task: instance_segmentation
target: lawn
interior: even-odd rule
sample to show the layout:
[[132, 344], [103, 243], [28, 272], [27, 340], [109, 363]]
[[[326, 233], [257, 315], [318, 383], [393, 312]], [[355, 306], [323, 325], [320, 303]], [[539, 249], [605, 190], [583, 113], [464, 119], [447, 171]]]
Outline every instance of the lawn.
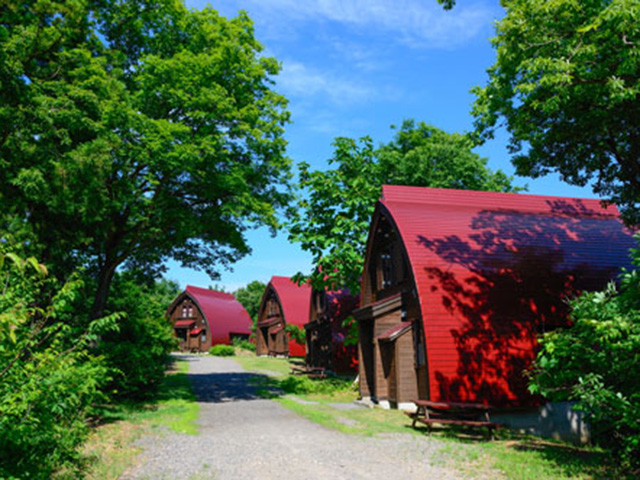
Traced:
[[87, 443], [84, 450], [87, 479], [102, 480], [117, 480], [133, 462], [140, 451], [133, 444], [135, 440], [145, 433], [169, 431], [193, 435], [198, 433], [197, 421], [199, 414], [199, 407], [187, 376], [189, 362], [175, 359], [157, 395], [152, 401], [141, 403], [133, 403], [105, 406], [100, 410], [100, 422]]
[[[434, 431], [431, 435], [433, 439], [442, 442], [441, 457], [438, 461], [453, 465], [468, 477], [482, 476], [483, 472], [500, 471], [504, 478], [517, 480], [622, 478], [621, 474], [609, 463], [607, 453], [594, 447], [578, 447], [573, 445], [515, 433], [502, 429], [496, 441], [487, 441], [485, 431], [471, 431], [459, 428], [443, 428]], [[348, 434], [367, 436], [389, 433], [426, 436], [426, 429], [411, 429], [409, 420], [401, 411], [376, 408], [353, 408], [352, 404], [358, 397], [357, 390], [350, 379], [345, 378], [316, 380], [289, 375], [291, 364], [285, 359], [249, 356], [234, 357], [245, 369], [269, 375], [258, 379], [259, 391], [263, 396], [274, 399], [287, 408], [312, 421]]]

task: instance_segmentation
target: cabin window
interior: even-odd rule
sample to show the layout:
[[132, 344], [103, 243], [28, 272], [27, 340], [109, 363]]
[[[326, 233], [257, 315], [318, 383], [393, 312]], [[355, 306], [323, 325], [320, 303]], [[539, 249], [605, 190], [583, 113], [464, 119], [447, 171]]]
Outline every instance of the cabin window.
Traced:
[[187, 337], [187, 330], [182, 328], [175, 330], [177, 338], [178, 338], [183, 341], [186, 341]]
[[278, 314], [276, 302], [272, 299], [270, 301], [269, 299], [267, 306], [267, 310], [268, 316], [274, 316]]
[[378, 268], [378, 288], [382, 290], [390, 287], [396, 284], [397, 281], [394, 243], [389, 243], [382, 248], [379, 255]]
[[188, 303], [184, 303], [182, 307], [182, 317], [185, 318], [192, 318], [193, 316], [193, 305]]

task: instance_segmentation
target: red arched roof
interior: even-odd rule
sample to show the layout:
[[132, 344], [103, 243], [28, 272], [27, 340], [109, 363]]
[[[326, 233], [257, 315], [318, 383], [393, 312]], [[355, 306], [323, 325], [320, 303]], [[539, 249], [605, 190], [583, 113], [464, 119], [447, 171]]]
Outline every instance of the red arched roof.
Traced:
[[[307, 284], [299, 285], [291, 280], [289, 277], [273, 276], [270, 281], [267, 290], [271, 287], [275, 292], [282, 309], [285, 324], [290, 325], [295, 325], [302, 327], [309, 321], [311, 296], [311, 287]], [[292, 356], [305, 356], [305, 347], [290, 339], [289, 346], [289, 354]]]
[[240, 334], [249, 335], [251, 331], [251, 318], [245, 309], [235, 298], [232, 294], [188, 285], [185, 291], [178, 298], [174, 305], [185, 295], [188, 295], [200, 309], [208, 324], [211, 333], [212, 345], [219, 344], [231, 344], [230, 334]]
[[522, 372], [534, 357], [537, 335], [566, 321], [566, 298], [582, 290], [601, 288], [618, 274], [621, 266], [629, 266], [628, 250], [636, 245], [630, 233], [622, 224], [616, 206], [603, 207], [598, 200], [503, 193], [383, 185], [381, 200], [377, 208], [394, 223], [402, 239], [418, 294], [426, 343], [430, 398], [461, 401], [484, 400], [500, 404], [527, 402], [526, 381]]

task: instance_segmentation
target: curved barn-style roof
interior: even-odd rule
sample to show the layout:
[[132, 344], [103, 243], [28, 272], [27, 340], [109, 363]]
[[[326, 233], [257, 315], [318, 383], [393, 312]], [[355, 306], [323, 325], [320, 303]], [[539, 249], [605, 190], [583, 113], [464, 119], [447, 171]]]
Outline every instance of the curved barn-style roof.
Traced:
[[219, 344], [231, 344], [230, 334], [236, 334], [249, 335], [251, 331], [251, 318], [245, 309], [235, 298], [232, 294], [188, 285], [185, 291], [180, 295], [176, 299], [169, 308], [169, 313], [171, 313], [181, 300], [186, 296], [190, 297], [200, 310], [205, 318], [209, 327], [212, 341], [212, 345]]
[[310, 309], [311, 295], [311, 287], [307, 284], [299, 285], [292, 281], [289, 277], [273, 276], [268, 284], [274, 289], [283, 311], [283, 314], [286, 324], [292, 324], [302, 327], [308, 322]]
[[471, 399], [476, 396], [507, 402], [517, 400], [526, 387], [520, 370], [533, 358], [536, 335], [566, 319], [565, 299], [581, 290], [601, 288], [619, 272], [621, 266], [629, 266], [628, 251], [635, 243], [630, 233], [622, 224], [616, 206], [603, 207], [598, 200], [518, 194], [397, 186], [384, 186], [376, 214], [384, 214], [395, 226], [401, 238], [418, 295], [425, 335], [431, 398]]
[[[285, 324], [296, 325], [302, 328], [309, 320], [310, 309], [311, 303], [311, 287], [307, 284], [299, 285], [292, 281], [289, 277], [273, 276], [268, 284], [265, 295], [271, 287], [274, 291], [282, 309]], [[289, 354], [292, 356], [305, 356], [305, 347], [290, 339], [289, 346]]]

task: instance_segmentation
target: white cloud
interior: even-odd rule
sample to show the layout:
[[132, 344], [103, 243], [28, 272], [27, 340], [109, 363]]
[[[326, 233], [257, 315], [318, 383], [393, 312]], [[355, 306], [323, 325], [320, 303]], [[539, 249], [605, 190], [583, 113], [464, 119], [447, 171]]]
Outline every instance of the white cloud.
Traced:
[[495, 9], [477, 1], [460, 2], [452, 11], [446, 11], [434, 0], [267, 0], [246, 0], [249, 12], [259, 10], [269, 17], [271, 26], [280, 25], [287, 29], [293, 28], [292, 21], [328, 21], [335, 22], [393, 35], [396, 41], [415, 47], [451, 48], [467, 42], [478, 34], [496, 14]]
[[309, 98], [315, 96], [321, 96], [338, 105], [349, 104], [364, 101], [372, 97], [375, 93], [374, 89], [357, 81], [340, 77], [334, 74], [310, 68], [301, 62], [289, 61], [283, 63], [283, 70], [276, 79], [279, 89], [289, 97]]

